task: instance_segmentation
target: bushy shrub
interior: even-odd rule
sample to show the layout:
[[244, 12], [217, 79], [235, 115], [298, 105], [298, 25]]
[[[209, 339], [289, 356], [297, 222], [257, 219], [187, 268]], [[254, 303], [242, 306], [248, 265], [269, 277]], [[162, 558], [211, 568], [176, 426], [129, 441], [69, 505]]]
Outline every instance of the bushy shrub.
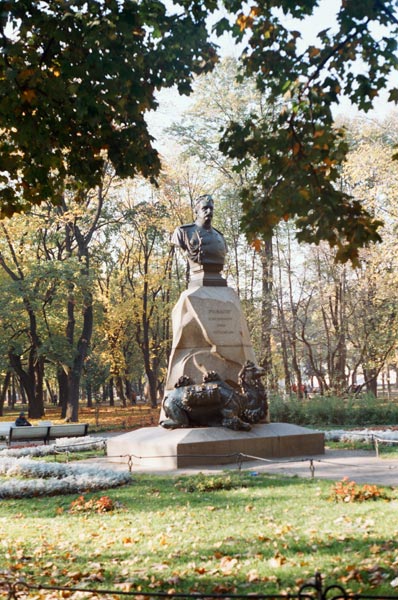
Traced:
[[197, 492], [201, 493], [222, 490], [229, 490], [238, 487], [242, 487], [242, 482], [238, 479], [236, 479], [229, 475], [205, 475], [201, 473], [193, 477], [184, 478], [176, 482], [176, 487], [182, 491], [192, 493]]
[[330, 500], [337, 502], [344, 502], [348, 503], [369, 501], [370, 500], [374, 501], [380, 499], [389, 500], [388, 496], [377, 485], [369, 484], [359, 485], [354, 481], [348, 480], [350, 479], [346, 477], [334, 484], [331, 489]]
[[272, 422], [289, 422], [297, 424], [304, 424], [307, 420], [306, 412], [304, 404], [295, 396], [283, 398], [282, 396], [276, 395], [269, 398], [271, 417]]
[[85, 496], [79, 496], [76, 500], [72, 501], [70, 507], [70, 513], [99, 513], [112, 512], [116, 510], [121, 508], [121, 504], [115, 501], [108, 496], [103, 496], [96, 498], [86, 499]]
[[286, 422], [304, 426], [331, 427], [337, 426], [346, 427], [366, 427], [374, 425], [395, 425], [398, 421], [398, 404], [384, 399], [379, 399], [370, 394], [364, 394], [359, 397], [318, 396], [313, 396], [309, 398], [299, 399], [295, 394], [289, 397], [271, 396], [269, 400], [271, 418], [271, 422]]

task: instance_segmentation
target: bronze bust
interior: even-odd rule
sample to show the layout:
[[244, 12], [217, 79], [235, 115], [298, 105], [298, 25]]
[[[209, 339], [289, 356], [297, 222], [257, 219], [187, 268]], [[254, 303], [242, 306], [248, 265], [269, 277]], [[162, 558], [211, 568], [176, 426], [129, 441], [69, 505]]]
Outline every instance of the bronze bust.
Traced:
[[226, 285], [226, 281], [222, 278], [220, 274], [224, 266], [225, 258], [227, 251], [227, 246], [224, 238], [221, 232], [212, 227], [212, 223], [214, 207], [214, 201], [210, 195], [204, 195], [197, 198], [194, 205], [194, 209], [196, 218], [194, 223], [182, 225], [176, 228], [172, 237], [172, 244], [179, 247], [186, 253], [190, 267], [191, 285]]

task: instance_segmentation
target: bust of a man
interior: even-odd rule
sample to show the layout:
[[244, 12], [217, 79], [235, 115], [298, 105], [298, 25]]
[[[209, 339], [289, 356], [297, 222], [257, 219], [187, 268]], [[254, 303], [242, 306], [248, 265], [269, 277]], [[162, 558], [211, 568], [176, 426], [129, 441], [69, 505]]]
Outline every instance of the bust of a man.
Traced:
[[226, 285], [225, 281], [220, 275], [223, 268], [227, 251], [227, 247], [223, 234], [212, 226], [214, 206], [213, 198], [209, 195], [204, 195], [197, 198], [194, 204], [195, 222], [177, 227], [172, 236], [172, 243], [180, 248], [186, 253], [190, 268], [191, 282], [198, 282], [202, 274], [202, 285]]

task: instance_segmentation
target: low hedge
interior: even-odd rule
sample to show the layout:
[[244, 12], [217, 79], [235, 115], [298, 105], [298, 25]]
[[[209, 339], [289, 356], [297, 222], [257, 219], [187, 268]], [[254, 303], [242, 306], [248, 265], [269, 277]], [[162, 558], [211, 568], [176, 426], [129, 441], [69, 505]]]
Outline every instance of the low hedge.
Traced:
[[398, 424], [398, 403], [376, 398], [372, 395], [364, 394], [358, 397], [350, 397], [324, 396], [316, 395], [309, 398], [300, 399], [295, 395], [284, 397], [276, 395], [269, 398], [271, 422], [284, 422], [293, 423], [298, 425], [324, 427], [336, 426], [353, 427], [364, 427], [378, 425], [393, 425]]

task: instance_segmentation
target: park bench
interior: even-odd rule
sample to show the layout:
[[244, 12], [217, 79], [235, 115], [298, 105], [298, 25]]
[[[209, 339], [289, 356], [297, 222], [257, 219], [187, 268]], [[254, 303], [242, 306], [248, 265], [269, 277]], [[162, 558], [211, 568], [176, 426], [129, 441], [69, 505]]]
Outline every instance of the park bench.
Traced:
[[88, 432], [89, 425], [84, 423], [73, 423], [75, 424], [57, 425], [51, 425], [49, 428], [48, 441], [55, 440], [60, 438], [73, 437], [77, 437], [86, 436]]
[[54, 439], [86, 436], [88, 431], [88, 424], [79, 424], [53, 425], [24, 426], [20, 427], [12, 426], [9, 430], [8, 436], [6, 437], [8, 446], [10, 446], [12, 442], [27, 441], [41, 441], [45, 444]]
[[14, 426], [14, 421], [10, 422], [0, 422], [0, 439], [5, 439], [8, 437], [11, 427]]

